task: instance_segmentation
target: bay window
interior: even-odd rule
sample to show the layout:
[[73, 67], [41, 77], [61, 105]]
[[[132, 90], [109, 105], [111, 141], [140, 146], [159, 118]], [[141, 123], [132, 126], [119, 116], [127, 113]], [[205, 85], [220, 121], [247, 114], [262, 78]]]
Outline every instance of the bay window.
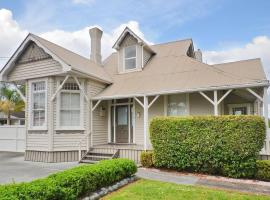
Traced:
[[131, 70], [136, 68], [136, 45], [132, 45], [134, 46], [129, 46], [124, 48], [124, 62], [125, 70]]
[[32, 82], [31, 85], [31, 94], [32, 92], [30, 103], [31, 101], [31, 127], [34, 128], [44, 128], [46, 125], [46, 82], [44, 81], [39, 81], [37, 82]]
[[181, 116], [188, 115], [188, 102], [187, 95], [185, 94], [173, 94], [168, 96], [167, 114], [169, 116]]
[[81, 128], [81, 104], [82, 106], [81, 99], [82, 99], [79, 87], [76, 83], [70, 82], [66, 82], [63, 86], [61, 91], [59, 95], [59, 119], [58, 126], [61, 128], [75, 128], [73, 129]]

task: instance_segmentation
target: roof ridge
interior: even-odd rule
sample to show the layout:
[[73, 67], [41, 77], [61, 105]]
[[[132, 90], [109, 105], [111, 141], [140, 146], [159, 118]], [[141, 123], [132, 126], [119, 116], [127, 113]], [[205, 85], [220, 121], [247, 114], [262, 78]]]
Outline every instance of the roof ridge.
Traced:
[[185, 38], [187, 39], [183, 39], [175, 40], [167, 42], [155, 44], [149, 45], [150, 46], [166, 45], [167, 44], [181, 42], [191, 40], [193, 42], [192, 38]]
[[211, 64], [211, 66], [222, 65], [230, 64], [235, 63], [241, 62], [252, 61], [257, 60], [261, 61], [261, 58], [257, 58], [259, 57], [255, 58], [252, 58], [243, 60], [233, 61], [225, 62], [223, 63]]

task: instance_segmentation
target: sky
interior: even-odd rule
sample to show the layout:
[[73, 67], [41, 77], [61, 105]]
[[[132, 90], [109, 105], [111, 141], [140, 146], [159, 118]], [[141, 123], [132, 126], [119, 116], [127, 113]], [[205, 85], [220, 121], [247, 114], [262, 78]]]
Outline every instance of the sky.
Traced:
[[89, 57], [90, 51], [90, 39], [88, 31], [90, 27], [97, 26], [103, 30], [102, 47], [102, 54], [104, 59], [113, 51], [112, 47], [117, 38], [126, 26], [128, 26], [141, 37], [151, 44], [161, 43], [188, 38], [192, 38], [194, 42], [195, 47], [202, 49], [204, 61], [210, 64], [240, 60], [244, 59], [261, 58], [263, 65], [269, 79], [270, 77], [270, 0], [260, 0], [258, 1], [250, 0], [176, 0], [165, 1], [159, 0], [120, 0], [56, 0], [18, 0], [14, 1], [6, 0], [0, 0], [0, 69], [3, 67], [7, 60], [13, 53], [29, 32], [31, 32], [74, 51], [86, 57]]

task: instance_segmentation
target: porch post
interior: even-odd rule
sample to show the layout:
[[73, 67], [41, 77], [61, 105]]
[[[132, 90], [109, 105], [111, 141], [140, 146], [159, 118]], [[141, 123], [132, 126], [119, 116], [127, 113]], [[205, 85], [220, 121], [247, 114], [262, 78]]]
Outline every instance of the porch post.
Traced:
[[144, 109], [144, 150], [147, 150], [147, 139], [148, 133], [147, 135], [148, 129], [148, 97], [146, 96], [144, 96], [144, 107], [143, 105]]
[[94, 101], [90, 100], [90, 133], [91, 131], [90, 136], [90, 141], [91, 139], [90, 144], [91, 148], [93, 145], [93, 102]]
[[214, 115], [217, 116], [218, 116], [218, 105], [217, 94], [217, 90], [215, 90], [214, 93]]
[[267, 89], [269, 88], [265, 87], [264, 86], [263, 99], [264, 114], [264, 115], [266, 127], [267, 129], [269, 128], [268, 119], [268, 104]]

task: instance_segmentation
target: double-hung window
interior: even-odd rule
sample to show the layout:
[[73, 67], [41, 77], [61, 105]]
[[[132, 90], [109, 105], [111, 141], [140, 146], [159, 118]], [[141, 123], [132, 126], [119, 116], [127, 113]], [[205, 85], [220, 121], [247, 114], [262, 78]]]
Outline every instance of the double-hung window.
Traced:
[[124, 48], [124, 62], [125, 70], [131, 70], [136, 68], [136, 45], [132, 45], [134, 46], [129, 46]]
[[64, 84], [60, 93], [60, 97], [59, 114], [59, 124], [60, 128], [66, 128], [64, 127], [75, 128], [80, 128], [81, 126], [81, 96], [79, 87], [76, 83], [70, 82], [68, 82]]
[[168, 98], [168, 106], [167, 115], [170, 116], [180, 116], [187, 115], [188, 113], [187, 96], [186, 94], [175, 94], [173, 95], [169, 95]]
[[31, 85], [32, 94], [31, 103], [32, 112], [31, 113], [31, 126], [34, 128], [44, 128], [46, 125], [46, 82], [44, 81], [40, 81], [38, 82], [32, 82]]

